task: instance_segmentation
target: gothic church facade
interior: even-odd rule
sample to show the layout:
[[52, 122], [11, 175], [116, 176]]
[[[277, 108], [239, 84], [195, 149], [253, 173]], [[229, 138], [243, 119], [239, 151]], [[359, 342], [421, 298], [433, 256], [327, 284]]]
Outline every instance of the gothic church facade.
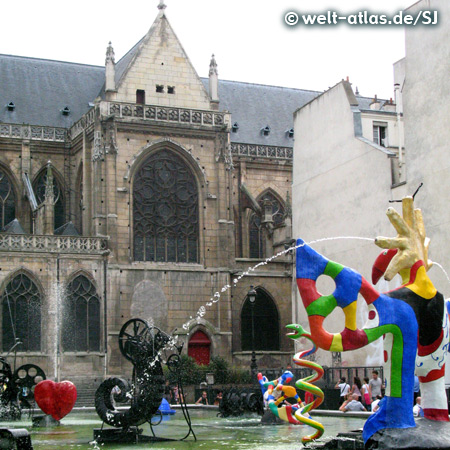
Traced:
[[[169, 23], [163, 6], [148, 33], [116, 64], [112, 46], [108, 45], [105, 66], [100, 67], [0, 54], [0, 202], [1, 206], [0, 263], [1, 326], [0, 343], [3, 357], [16, 352], [17, 364], [31, 363], [39, 365], [50, 378], [80, 380], [130, 373], [131, 365], [119, 352], [119, 333], [124, 322], [138, 317], [178, 337], [187, 353], [203, 364], [218, 354], [235, 365], [249, 367], [252, 348], [256, 350], [258, 367], [276, 367], [288, 365], [293, 349], [283, 329], [291, 320], [292, 254], [284, 254], [238, 278], [250, 268], [290, 246], [292, 237], [290, 194], [292, 177], [293, 111], [316, 97], [316, 92], [218, 80], [217, 64], [212, 57], [208, 79], [199, 78]], [[246, 294], [253, 285], [257, 291], [254, 342], [251, 337], [251, 307]]]

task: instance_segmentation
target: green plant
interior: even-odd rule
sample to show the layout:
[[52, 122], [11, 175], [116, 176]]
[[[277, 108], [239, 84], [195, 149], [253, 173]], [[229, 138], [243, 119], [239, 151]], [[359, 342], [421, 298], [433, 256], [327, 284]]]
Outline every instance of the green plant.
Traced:
[[252, 378], [250, 370], [235, 368], [231, 370], [229, 372], [228, 384], [234, 384], [232, 385], [250, 384], [252, 383]]
[[[180, 372], [181, 383], [184, 385], [199, 384], [202, 380], [203, 382], [205, 377], [203, 373], [204, 369], [200, 366], [196, 364], [195, 359], [183, 354], [181, 357], [181, 374]], [[169, 370], [167, 366], [163, 366], [164, 375], [171, 385], [175, 385], [178, 381], [178, 373]]]
[[219, 356], [215, 356], [211, 358], [211, 361], [207, 369], [214, 374], [215, 384], [224, 384], [228, 382], [229, 376], [229, 365], [227, 361], [223, 358]]

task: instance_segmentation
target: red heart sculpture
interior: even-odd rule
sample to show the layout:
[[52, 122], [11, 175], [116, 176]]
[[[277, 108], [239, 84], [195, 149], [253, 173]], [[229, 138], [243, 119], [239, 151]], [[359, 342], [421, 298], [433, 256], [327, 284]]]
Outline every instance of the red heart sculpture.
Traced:
[[63, 381], [59, 383], [56, 383], [50, 380], [43, 380], [37, 384], [34, 391], [34, 395], [36, 402], [44, 413], [52, 416], [56, 420], [60, 420], [72, 410], [77, 398], [77, 391], [75, 385], [69, 381]]

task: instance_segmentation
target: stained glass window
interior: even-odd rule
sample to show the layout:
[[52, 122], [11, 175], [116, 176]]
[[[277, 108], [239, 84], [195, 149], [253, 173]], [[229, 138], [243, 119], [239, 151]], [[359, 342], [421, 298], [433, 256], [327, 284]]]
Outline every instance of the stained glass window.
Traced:
[[[249, 257], [252, 258], [262, 259], [264, 256], [264, 249], [263, 228], [261, 224], [261, 217], [255, 213], [251, 213], [249, 225]], [[259, 200], [258, 202], [261, 208], [262, 214], [264, 214], [265, 204], [266, 202], [270, 202], [272, 210], [272, 218], [274, 227], [281, 225], [284, 220], [284, 207], [276, 197], [269, 191], [264, 194]]]
[[100, 300], [95, 287], [91, 281], [84, 275], [78, 275], [67, 287], [65, 300], [62, 313], [63, 317], [62, 338], [63, 351], [100, 351]]
[[[54, 230], [60, 227], [66, 223], [64, 211], [64, 205], [62, 188], [56, 178], [53, 179], [54, 193], [55, 204], [54, 211]], [[37, 203], [40, 204], [44, 201], [45, 197], [46, 181], [47, 175], [44, 169], [35, 181], [33, 185], [36, 197]]]
[[4, 352], [10, 350], [15, 343], [15, 337], [19, 339], [22, 344], [17, 347], [17, 351], [40, 351], [41, 347], [41, 295], [35, 283], [25, 273], [18, 273], [7, 285], [2, 295], [2, 348]]
[[250, 258], [254, 258], [261, 259], [264, 254], [263, 229], [262, 229], [260, 216], [256, 213], [252, 213], [250, 220], [249, 231], [250, 253]]
[[15, 198], [13, 189], [9, 178], [4, 171], [0, 169], [0, 199], [1, 229], [15, 218]]
[[[256, 300], [253, 307], [247, 297], [244, 303], [241, 313], [241, 345], [242, 351], [250, 351], [254, 349], [256, 351], [277, 351], [280, 349], [279, 336], [279, 318], [276, 306], [271, 298], [267, 293], [260, 289], [256, 289], [257, 295]], [[253, 343], [254, 347], [252, 345], [252, 307], [254, 316], [254, 339]]]
[[199, 224], [198, 199], [198, 190], [194, 175], [181, 158], [171, 151], [161, 150], [149, 157], [136, 173], [133, 190], [134, 259], [138, 261], [183, 262], [198, 262]]

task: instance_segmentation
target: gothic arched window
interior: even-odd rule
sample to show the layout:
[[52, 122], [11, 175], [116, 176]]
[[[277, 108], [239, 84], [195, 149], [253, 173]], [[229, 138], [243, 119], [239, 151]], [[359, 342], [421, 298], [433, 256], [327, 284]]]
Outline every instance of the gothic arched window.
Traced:
[[15, 343], [15, 338], [18, 338], [22, 344], [17, 347], [17, 351], [40, 351], [41, 347], [41, 295], [35, 283], [25, 273], [20, 273], [8, 283], [3, 292], [2, 297], [2, 347], [3, 351], [9, 351]]
[[[277, 351], [280, 349], [279, 336], [279, 315], [275, 304], [271, 297], [265, 292], [257, 287], [256, 291], [257, 293], [256, 300], [253, 306], [247, 297], [244, 303], [241, 313], [241, 345], [242, 351], [250, 351], [254, 349], [256, 351]], [[252, 309], [253, 307], [254, 327], [254, 341], [252, 346]]]
[[[251, 213], [249, 225], [249, 257], [252, 258], [262, 259], [264, 256], [264, 249], [263, 228], [261, 224], [261, 217], [255, 213]], [[278, 226], [282, 224], [284, 219], [284, 207], [276, 197], [269, 190], [259, 199], [258, 204], [260, 205], [263, 216], [267, 204], [269, 204], [272, 214], [273, 226]]]
[[199, 228], [198, 191], [196, 181], [193, 174], [184, 161], [172, 151], [162, 150], [151, 155], [138, 170], [135, 176], [133, 191], [133, 220], [134, 242], [134, 259], [138, 261], [184, 262], [199, 262]]
[[13, 189], [12, 184], [9, 178], [4, 171], [0, 168], [0, 203], [1, 225], [0, 229], [1, 229], [10, 222], [15, 219], [15, 198]]
[[259, 215], [253, 212], [250, 218], [249, 231], [249, 241], [250, 245], [249, 250], [249, 258], [255, 258], [260, 259], [263, 257], [264, 253], [263, 230], [261, 224], [261, 219]]
[[69, 283], [66, 292], [65, 301], [63, 307], [63, 313], [62, 342], [63, 350], [67, 352], [74, 351], [100, 351], [100, 300], [95, 287], [91, 281], [84, 275], [79, 275]]
[[[64, 210], [63, 191], [62, 187], [56, 178], [53, 178], [54, 194], [55, 205], [54, 208], [54, 230], [60, 227], [66, 223], [65, 218]], [[45, 194], [47, 174], [46, 169], [40, 173], [33, 185], [36, 197], [37, 203], [40, 204], [45, 200]]]

